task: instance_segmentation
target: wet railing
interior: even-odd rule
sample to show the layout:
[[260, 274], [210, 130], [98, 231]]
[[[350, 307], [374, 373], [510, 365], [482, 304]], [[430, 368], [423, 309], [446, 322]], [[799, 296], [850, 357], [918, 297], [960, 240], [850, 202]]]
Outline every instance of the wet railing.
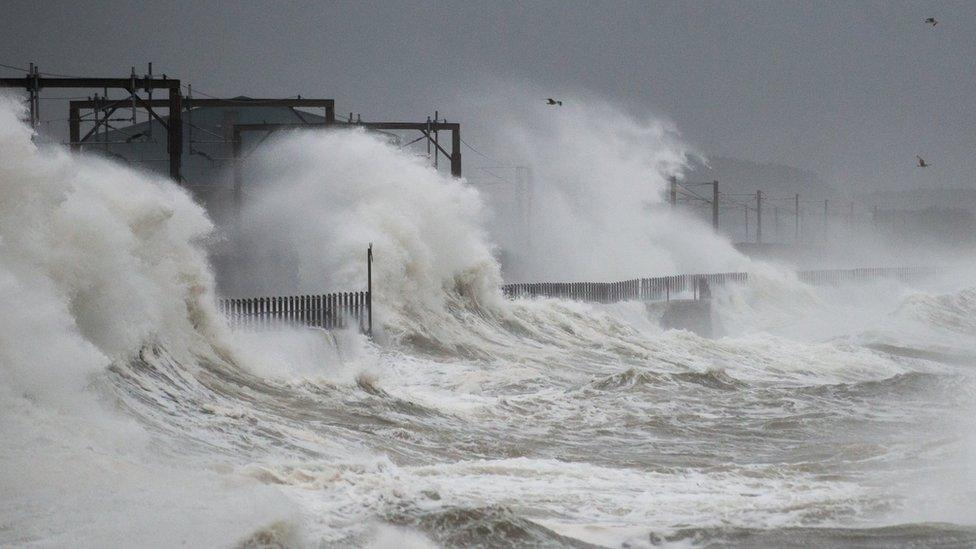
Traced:
[[366, 291], [290, 296], [247, 298], [222, 298], [217, 300], [217, 306], [232, 329], [259, 330], [280, 328], [286, 326], [300, 326], [320, 328], [328, 330], [356, 327], [362, 333], [372, 336], [372, 278], [373, 248], [371, 243], [366, 250]]
[[219, 299], [217, 305], [230, 327], [237, 329], [254, 330], [271, 329], [289, 325], [295, 325], [321, 328], [330, 330], [356, 327], [362, 332], [367, 333], [371, 311], [371, 299], [367, 291], [312, 295], [229, 299]]
[[[710, 298], [712, 288], [734, 283], [746, 283], [750, 274], [743, 272], [692, 274], [633, 279], [615, 282], [554, 282], [505, 284], [501, 289], [508, 298], [547, 297], [605, 303], [636, 300], [643, 301], [669, 300], [678, 297], [696, 299]], [[826, 285], [885, 278], [894, 278], [905, 281], [914, 281], [937, 272], [936, 268], [924, 267], [898, 267], [894, 268], [871, 268], [801, 271], [797, 273], [799, 280], [812, 285]]]

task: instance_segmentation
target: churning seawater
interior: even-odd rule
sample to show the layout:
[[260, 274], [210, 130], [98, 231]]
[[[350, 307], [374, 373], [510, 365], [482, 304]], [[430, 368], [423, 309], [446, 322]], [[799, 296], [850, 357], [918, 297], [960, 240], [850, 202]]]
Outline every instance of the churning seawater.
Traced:
[[[244, 231], [251, 247], [278, 245], [309, 218], [281, 215], [301, 199], [321, 206], [330, 222], [304, 228], [301, 245], [330, 249], [330, 254], [297, 254], [299, 283], [326, 273], [341, 285], [362, 280], [362, 242], [375, 242], [378, 337], [298, 328], [271, 332], [230, 332], [213, 309], [214, 285], [205, 254], [212, 228], [201, 208], [167, 181], [101, 161], [37, 149], [10, 104], [0, 110], [0, 295], [5, 308], [0, 327], [0, 544], [44, 546], [446, 547], [851, 546], [970, 546], [975, 544], [976, 384], [976, 289], [960, 276], [939, 277], [917, 288], [888, 280], [817, 290], [783, 271], [755, 265], [748, 284], [716, 290], [712, 308], [723, 333], [714, 339], [659, 327], [655, 315], [639, 303], [596, 305], [549, 299], [506, 301], [497, 289], [502, 277], [483, 229], [477, 192], [447, 179], [364, 134], [296, 135], [273, 144], [263, 164], [276, 192], [263, 195], [257, 182]], [[271, 267], [254, 286], [276, 284]], [[325, 168], [339, 174], [326, 186], [319, 176]]]

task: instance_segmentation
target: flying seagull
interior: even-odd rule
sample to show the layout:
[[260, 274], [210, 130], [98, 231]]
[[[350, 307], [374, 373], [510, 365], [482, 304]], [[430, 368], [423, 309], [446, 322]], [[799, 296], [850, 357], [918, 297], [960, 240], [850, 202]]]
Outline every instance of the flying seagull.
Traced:
[[923, 158], [918, 155], [916, 155], [917, 161], [917, 167], [924, 168], [932, 166], [930, 165], [932, 164], [927, 163]]
[[924, 23], [932, 25], [934, 28], [938, 23], [938, 21], [933, 17], [929, 17], [924, 20]]
[[547, 105], [556, 106], [562, 106], [563, 102], [561, 100], [557, 100], [552, 98], [547, 98], [546, 101]]

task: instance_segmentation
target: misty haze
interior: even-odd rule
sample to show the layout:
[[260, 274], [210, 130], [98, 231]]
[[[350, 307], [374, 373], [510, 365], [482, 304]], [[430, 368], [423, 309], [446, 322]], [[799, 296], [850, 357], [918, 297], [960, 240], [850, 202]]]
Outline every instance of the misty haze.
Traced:
[[216, 2], [12, 1], [0, 23], [0, 547], [464, 548], [469, 547], [974, 547], [976, 539], [976, 4], [964, 2]]

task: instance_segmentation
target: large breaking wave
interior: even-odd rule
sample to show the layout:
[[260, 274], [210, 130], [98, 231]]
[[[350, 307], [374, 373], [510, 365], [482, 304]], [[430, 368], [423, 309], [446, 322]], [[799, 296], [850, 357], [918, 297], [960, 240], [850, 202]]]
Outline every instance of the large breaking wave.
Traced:
[[[828, 539], [853, 529], [941, 519], [965, 525], [957, 529], [920, 528], [911, 535], [972, 540], [969, 494], [957, 486], [970, 472], [971, 438], [934, 433], [958, 433], [969, 424], [947, 417], [946, 410], [973, 408], [969, 374], [938, 359], [948, 347], [956, 358], [972, 352], [972, 289], [926, 293], [894, 282], [817, 292], [780, 271], [758, 266], [748, 285], [723, 289], [714, 299], [728, 337], [715, 339], [659, 328], [640, 303], [599, 306], [549, 299], [507, 302], [497, 289], [502, 275], [484, 226], [486, 212], [477, 192], [362, 132], [292, 134], [269, 144], [250, 160], [246, 205], [231, 235], [246, 252], [235, 267], [240, 292], [283, 293], [358, 288], [364, 279], [363, 250], [369, 241], [376, 247], [377, 339], [300, 329], [269, 333], [231, 333], [213, 309], [215, 286], [205, 251], [211, 239], [223, 236], [187, 194], [166, 180], [101, 160], [34, 146], [14, 104], [0, 106], [0, 411], [0, 542], [47, 545], [377, 545], [614, 545], [781, 535], [808, 526], [830, 527]], [[926, 358], [892, 352], [907, 345], [932, 353]], [[729, 247], [720, 253], [722, 265], [741, 260]], [[935, 487], [930, 498], [918, 496], [921, 483]], [[932, 464], [952, 464], [933, 477]]]

